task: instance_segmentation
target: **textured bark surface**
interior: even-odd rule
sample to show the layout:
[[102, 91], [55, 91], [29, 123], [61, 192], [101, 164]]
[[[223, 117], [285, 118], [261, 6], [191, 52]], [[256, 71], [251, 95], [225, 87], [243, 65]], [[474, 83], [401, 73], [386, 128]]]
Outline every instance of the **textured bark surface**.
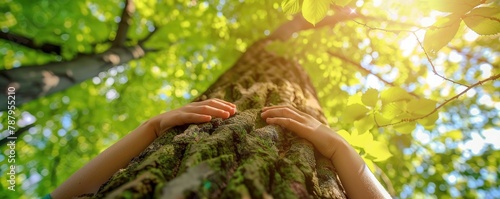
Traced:
[[97, 194], [89, 197], [122, 198], [346, 198], [330, 161], [316, 152], [310, 143], [277, 126], [268, 125], [260, 118], [260, 109], [265, 106], [283, 104], [292, 105], [326, 123], [324, 116], [317, 100], [315, 91], [310, 82], [307, 75], [297, 63], [274, 55], [264, 50], [269, 41], [263, 40], [256, 43], [247, 50], [231, 69], [219, 78], [198, 100], [209, 98], [219, 98], [235, 103], [238, 109], [238, 114], [226, 120], [216, 119], [204, 124], [180, 126], [170, 130], [154, 142], [140, 155], [132, 160], [126, 168], [119, 171], [105, 184], [101, 188]]

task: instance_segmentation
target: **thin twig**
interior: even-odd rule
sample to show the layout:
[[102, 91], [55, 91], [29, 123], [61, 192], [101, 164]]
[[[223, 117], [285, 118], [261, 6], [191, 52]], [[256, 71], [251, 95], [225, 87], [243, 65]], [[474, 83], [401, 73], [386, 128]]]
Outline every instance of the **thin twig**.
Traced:
[[155, 26], [154, 30], [148, 33], [148, 35], [144, 38], [140, 40], [139, 40], [138, 44], [142, 46], [142, 45], [150, 39], [158, 30], [159, 29]]
[[[374, 76], [386, 84], [391, 86], [395, 86], [395, 84], [384, 79], [380, 76], [369, 70], [365, 68], [358, 63], [340, 54], [329, 51], [327, 51], [328, 54], [334, 57], [336, 57], [340, 59], [345, 62], [349, 63], [355, 66], [366, 73], [370, 74]], [[421, 97], [412, 92], [407, 92], [411, 95], [417, 98], [419, 98]]]
[[450, 79], [443, 76], [438, 73], [435, 66], [430, 58], [430, 57], [424, 47], [422, 43], [418, 37], [415, 32], [412, 32], [412, 33], [415, 37], [421, 48], [424, 52], [424, 53], [432, 68], [433, 73], [438, 76], [447, 81], [460, 85], [468, 87], [468, 85], [463, 84]]
[[458, 94], [447, 100], [442, 103], [427, 114], [419, 117], [411, 118], [406, 118], [394, 123], [385, 124], [383, 125], [379, 125], [377, 124], [378, 127], [385, 127], [387, 126], [400, 124], [406, 122], [411, 122], [428, 117], [436, 112], [441, 108], [450, 102], [456, 99], [464, 94], [471, 89], [488, 81], [493, 81], [499, 78], [500, 78], [500, 74], [495, 74], [497, 75], [493, 75], [488, 78], [485, 79], [477, 82], [476, 83], [469, 86], [467, 86], [467, 88]]
[[[431, 28], [437, 28], [432, 26], [430, 27], [425, 28], [421, 27], [415, 30], [393, 29], [395, 30], [393, 30], [373, 27], [369, 26], [366, 24], [353, 20], [354, 22], [367, 28], [371, 30], [376, 30], [388, 32], [398, 34], [401, 32], [405, 32], [412, 33], [415, 37], [421, 48], [424, 52], [424, 53], [432, 68], [433, 73], [438, 76], [447, 81], [460, 85], [468, 87], [466, 85], [458, 82], [451, 79], [447, 78], [443, 75], [439, 74], [436, 69], [436, 68], [427, 52], [423, 46], [422, 42], [420, 40], [416, 34], [417, 31], [419, 30]], [[442, 28], [444, 27], [440, 27], [438, 28]]]

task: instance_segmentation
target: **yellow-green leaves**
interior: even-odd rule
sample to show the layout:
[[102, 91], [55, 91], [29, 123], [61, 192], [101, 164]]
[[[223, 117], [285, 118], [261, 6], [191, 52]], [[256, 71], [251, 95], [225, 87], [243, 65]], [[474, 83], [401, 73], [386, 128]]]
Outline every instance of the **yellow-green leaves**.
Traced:
[[[353, 0], [304, 0], [302, 3], [302, 14], [305, 19], [312, 24], [315, 25], [325, 17], [328, 11], [331, 4], [335, 4], [337, 6], [345, 6]], [[283, 0], [281, 4], [282, 9], [285, 13], [290, 15], [299, 12], [300, 8], [300, 0]]]
[[438, 11], [451, 13], [450, 15], [438, 19], [436, 23], [426, 31], [424, 42], [424, 48], [432, 54], [434, 54], [451, 41], [459, 29], [460, 23], [463, 20], [468, 27], [478, 34], [483, 35], [490, 35], [500, 33], [500, 7], [476, 7], [486, 2], [482, 0], [430, 0], [430, 6], [431, 8]]
[[371, 107], [375, 107], [376, 104], [378, 100], [378, 91], [375, 89], [369, 88], [362, 96], [362, 100], [363, 104], [364, 104]]
[[381, 93], [381, 99], [383, 104], [388, 104], [386, 103], [401, 101], [406, 100], [410, 100], [412, 97], [408, 92], [401, 88], [397, 87], [391, 87]]
[[442, 12], [446, 12], [459, 13], [463, 14], [463, 13], [467, 12], [478, 5], [481, 4], [481, 0], [430, 0], [429, 2], [431, 8]]
[[354, 104], [347, 106], [343, 116], [344, 116], [345, 123], [346, 122], [352, 122], [361, 119], [366, 116], [366, 114], [368, 111], [368, 109], [364, 106], [360, 104]]
[[364, 147], [366, 153], [369, 155], [374, 157], [373, 161], [377, 162], [384, 161], [392, 156], [388, 148], [388, 143], [380, 141], [375, 141], [375, 140], [368, 145]]
[[453, 38], [457, 32], [459, 28], [461, 20], [460, 19], [460, 15], [456, 14], [452, 14], [443, 18], [439, 18], [435, 24], [427, 30], [424, 39], [424, 43], [423, 45], [425, 50], [431, 52], [429, 53], [434, 54], [449, 43]]
[[436, 101], [427, 99], [413, 99], [409, 101], [407, 107], [407, 112], [411, 114], [418, 115], [425, 115], [429, 113], [435, 109], [436, 105]]
[[322, 20], [326, 15], [331, 1], [329, 0], [304, 0], [303, 2], [302, 13], [304, 17], [306, 20], [314, 25], [318, 22]]
[[300, 11], [300, 7], [299, 0], [284, 0], [281, 5], [282, 8], [285, 13], [291, 15], [296, 13]]
[[468, 27], [478, 34], [483, 35], [488, 35], [500, 33], [500, 7], [479, 7], [474, 9], [463, 17], [463, 20]]
[[365, 132], [370, 130], [375, 124], [374, 118], [372, 117], [364, 117], [364, 118], [354, 122], [354, 127], [360, 132]]
[[347, 123], [353, 123], [355, 128], [360, 132], [370, 131], [375, 126], [388, 126], [392, 125], [395, 130], [404, 134], [410, 134], [416, 127], [417, 122], [426, 128], [432, 128], [438, 117], [437, 111], [435, 111], [436, 105], [436, 101], [422, 98], [415, 98], [402, 88], [396, 87], [391, 87], [381, 92], [374, 89], [369, 89], [362, 94], [359, 93], [350, 97], [348, 105], [344, 111], [343, 116], [343, 121]]
[[378, 140], [374, 140], [373, 135], [368, 132], [360, 133], [356, 129], [349, 134], [346, 130], [341, 130], [337, 132], [340, 135], [355, 148], [364, 150], [367, 156], [372, 157], [371, 160], [376, 161], [384, 161], [392, 156], [387, 146], [389, 145], [384, 141]]

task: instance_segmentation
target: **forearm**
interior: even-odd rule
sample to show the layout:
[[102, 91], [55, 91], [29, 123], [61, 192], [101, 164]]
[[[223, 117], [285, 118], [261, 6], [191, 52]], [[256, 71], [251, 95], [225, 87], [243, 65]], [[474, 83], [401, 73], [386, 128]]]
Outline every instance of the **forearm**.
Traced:
[[69, 198], [88, 193], [95, 193], [101, 185], [107, 181], [113, 174], [121, 168], [124, 168], [132, 158], [140, 154], [156, 137], [154, 130], [150, 123], [146, 122], [104, 151], [75, 173], [61, 185], [51, 193], [52, 198], [56, 199], [63, 198]]
[[336, 146], [331, 157], [331, 161], [336, 169], [345, 190], [349, 198], [357, 199], [358, 198], [391, 198], [383, 186], [378, 181], [368, 168], [363, 160], [355, 150], [338, 134], [330, 132], [333, 131], [327, 127], [322, 125], [320, 131], [329, 132], [323, 135], [328, 135], [327, 139], [329, 140], [330, 146]]

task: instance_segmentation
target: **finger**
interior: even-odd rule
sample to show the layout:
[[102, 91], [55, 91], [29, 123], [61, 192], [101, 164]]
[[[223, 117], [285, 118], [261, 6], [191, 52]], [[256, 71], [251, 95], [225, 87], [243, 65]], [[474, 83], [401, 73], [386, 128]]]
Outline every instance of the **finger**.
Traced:
[[181, 113], [183, 114], [179, 114], [179, 118], [181, 122], [183, 123], [179, 125], [185, 124], [192, 123], [199, 123], [208, 122], [213, 118], [209, 115], [194, 113]]
[[214, 99], [216, 98], [204, 101], [207, 104], [213, 107], [218, 108], [224, 110], [228, 112], [232, 115], [236, 112], [236, 105], [230, 103], [219, 99]]
[[293, 110], [287, 107], [281, 107], [279, 108], [269, 109], [261, 113], [261, 117], [265, 119], [268, 118], [279, 117], [286, 118], [290, 118], [297, 121], [302, 122], [304, 122], [304, 118], [299, 114]]
[[236, 108], [236, 105], [232, 103], [228, 102], [227, 101], [216, 98], [211, 98], [214, 100], [225, 104], [231, 107]]
[[301, 137], [305, 137], [305, 133], [304, 129], [305, 127], [299, 122], [290, 118], [286, 118], [276, 117], [274, 118], [268, 118], [266, 119], [266, 123], [271, 124], [273, 124], [281, 126], [295, 133], [299, 136]]
[[194, 113], [208, 115], [215, 117], [224, 118], [224, 119], [229, 117], [231, 113], [222, 109], [217, 108], [207, 105], [197, 105], [195, 106], [190, 106], [185, 108], [184, 111], [190, 113]]
[[195, 102], [196, 103], [202, 103], [206, 102], [215, 101], [225, 104], [231, 107], [236, 108], [236, 105], [232, 103], [216, 98], [210, 98], [212, 99], [208, 99], [203, 101]]
[[265, 107], [261, 110], [264, 111], [274, 109], [284, 108], [288, 108], [292, 110], [301, 115], [305, 114], [304, 113], [296, 108], [292, 106], [288, 105], [277, 105], [275, 106]]
[[215, 99], [211, 99], [199, 102], [193, 103], [195, 106], [202, 105], [208, 105], [216, 108], [221, 109], [228, 112], [232, 115], [235, 114], [236, 110], [236, 106], [235, 105], [225, 101], [217, 99], [213, 98]]

